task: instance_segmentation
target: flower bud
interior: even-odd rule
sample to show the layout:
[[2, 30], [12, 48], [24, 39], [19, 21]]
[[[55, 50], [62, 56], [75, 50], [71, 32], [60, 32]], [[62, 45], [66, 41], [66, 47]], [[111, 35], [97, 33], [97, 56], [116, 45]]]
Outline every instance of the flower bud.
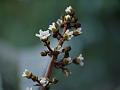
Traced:
[[73, 36], [73, 31], [69, 31], [69, 30], [70, 29], [66, 30], [65, 34], [64, 32], [63, 38], [66, 40], [70, 40]]
[[81, 30], [83, 29], [80, 28], [78, 28], [73, 31], [73, 35], [76, 36], [80, 35], [82, 33]]
[[25, 70], [22, 75], [22, 77], [25, 77], [29, 79], [30, 77], [31, 79], [32, 73], [33, 72], [31, 72], [26, 69]]
[[64, 21], [70, 21], [71, 20], [71, 16], [69, 15], [65, 15], [64, 19], [66, 20]]
[[84, 58], [81, 53], [79, 56], [74, 59], [73, 58], [73, 63], [77, 64], [81, 64], [79, 65], [84, 66]]
[[47, 52], [45, 51], [40, 53], [42, 57], [43, 56], [47, 56]]

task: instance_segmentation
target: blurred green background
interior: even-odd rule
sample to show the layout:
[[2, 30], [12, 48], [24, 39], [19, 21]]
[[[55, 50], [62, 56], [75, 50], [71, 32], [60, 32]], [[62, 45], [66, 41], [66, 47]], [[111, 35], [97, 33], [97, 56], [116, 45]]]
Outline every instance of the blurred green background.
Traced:
[[[35, 33], [38, 33], [38, 31], [41, 27], [45, 31], [48, 27], [48, 25], [55, 21], [63, 14], [66, 7], [70, 5], [74, 8], [79, 19], [79, 21], [82, 25], [83, 35], [74, 38], [70, 41], [64, 44], [67, 45], [72, 45], [72, 49], [71, 54], [73, 57], [82, 52], [85, 59], [85, 66], [83, 67], [73, 65], [69, 67], [72, 71], [72, 75], [68, 78], [65, 78], [63, 74], [62, 75], [60, 71], [56, 70], [54, 74], [60, 81], [57, 85], [53, 86], [50, 90], [108, 90], [120, 90], [120, 56], [119, 58], [120, 52], [120, 0], [0, 0], [0, 90], [26, 90], [25, 87], [33, 85], [31, 81], [25, 79], [25, 82], [21, 76], [22, 72], [26, 67], [39, 75], [41, 74], [39, 68], [45, 66], [36, 63], [41, 63], [40, 59], [39, 54], [42, 48], [42, 44], [40, 43], [39, 39], [35, 37]], [[52, 45], [56, 42], [52, 39]], [[33, 90], [38, 90], [37, 88], [33, 88]]]

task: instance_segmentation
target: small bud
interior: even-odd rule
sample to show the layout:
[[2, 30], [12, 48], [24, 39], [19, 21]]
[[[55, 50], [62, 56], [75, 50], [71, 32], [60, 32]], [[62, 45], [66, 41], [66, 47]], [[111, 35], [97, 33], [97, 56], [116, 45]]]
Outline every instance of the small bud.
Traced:
[[78, 28], [73, 31], [73, 35], [76, 36], [80, 35], [82, 33], [81, 30], [83, 29], [80, 28]]
[[32, 73], [33, 72], [31, 72], [26, 69], [25, 70], [22, 75], [22, 77], [25, 77], [29, 79], [30, 77], [31, 79]]
[[63, 24], [63, 20], [62, 19], [58, 19], [56, 23], [59, 25], [57, 26], [62, 26]]
[[62, 61], [62, 65], [64, 66], [69, 64], [73, 62], [72, 61], [71, 57], [67, 57], [69, 58], [64, 58]]
[[67, 14], [72, 14], [73, 10], [74, 9], [70, 6], [66, 8], [65, 11]]
[[42, 78], [40, 78], [40, 82], [43, 87], [46, 87], [48, 85], [49, 81], [49, 79], [44, 77]]
[[62, 64], [63, 66], [68, 65], [69, 61], [65, 58], [62, 60]]
[[52, 32], [54, 33], [58, 32], [58, 30], [57, 26], [55, 22], [53, 22], [51, 26], [50, 24], [48, 29]]
[[56, 84], [58, 81], [58, 80], [54, 78], [51, 80], [49, 78], [43, 77], [41, 78], [40, 79], [40, 83], [43, 87], [50, 88], [48, 87], [52, 84]]
[[65, 34], [64, 32], [63, 38], [66, 40], [70, 40], [73, 36], [73, 31], [69, 31], [69, 30], [70, 29], [66, 30]]
[[65, 15], [64, 19], [65, 17], [65, 21], [70, 21], [71, 20], [71, 16], [69, 15]]
[[73, 63], [77, 64], [81, 64], [79, 65], [84, 66], [84, 56], [83, 58], [82, 54], [81, 54], [73, 60]]
[[79, 61], [76, 57], [74, 60], [73, 58], [73, 63], [76, 64], [80, 65], [78, 64], [80, 64], [80, 59]]
[[65, 15], [65, 19], [66, 21], [70, 21], [71, 20], [71, 16], [69, 15]]
[[41, 56], [47, 56], [47, 52], [45, 51], [43, 52], [41, 52]]

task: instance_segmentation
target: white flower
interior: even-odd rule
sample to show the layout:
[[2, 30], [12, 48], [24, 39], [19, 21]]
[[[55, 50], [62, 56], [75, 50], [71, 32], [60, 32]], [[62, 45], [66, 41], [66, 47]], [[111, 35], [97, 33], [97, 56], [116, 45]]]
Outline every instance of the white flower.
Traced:
[[80, 65], [83, 66], [84, 66], [84, 58], [81, 53], [77, 58], [79, 61], [80, 59]]
[[57, 31], [56, 23], [54, 21], [51, 26], [50, 24], [48, 29], [52, 31], [52, 32]]
[[67, 29], [63, 36], [65, 38], [63, 39], [70, 40], [73, 36], [73, 31], [69, 31], [69, 29]]
[[72, 7], [70, 6], [66, 8], [65, 11], [67, 13], [71, 13], [72, 9]]
[[69, 15], [65, 15], [65, 20], [70, 20], [71, 18], [71, 16]]
[[79, 34], [83, 33], [81, 32], [82, 28], [80, 27], [81, 28], [77, 28], [74, 32], [78, 34]]
[[26, 90], [32, 90], [32, 87], [28, 88], [30, 87], [27, 87]]
[[40, 28], [39, 33], [39, 34], [34, 35], [38, 37], [42, 40], [47, 39], [50, 35], [49, 30], [45, 31], [42, 31]]
[[25, 70], [22, 75], [22, 77], [28, 77], [28, 74], [29, 76], [31, 72], [26, 69]]
[[58, 46], [54, 48], [54, 51], [59, 51], [60, 52], [61, 51], [61, 47], [63, 46], [60, 45], [56, 45]]
[[41, 85], [45, 87], [49, 82], [45, 77], [41, 78], [40, 81]]
[[56, 23], [60, 26], [62, 26], [60, 25], [64, 22], [60, 19], [58, 19]]
[[72, 61], [71, 57], [69, 57], [65, 60], [67, 60], [69, 64], [73, 62]]

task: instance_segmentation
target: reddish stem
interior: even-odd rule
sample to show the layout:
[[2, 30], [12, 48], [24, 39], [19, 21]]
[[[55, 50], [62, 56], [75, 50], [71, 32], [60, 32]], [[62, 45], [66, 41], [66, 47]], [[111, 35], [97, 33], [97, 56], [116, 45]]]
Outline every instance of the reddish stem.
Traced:
[[52, 59], [48, 67], [47, 72], [46, 72], [44, 77], [50, 78], [51, 75], [54, 67], [54, 60]]
[[[55, 58], [54, 53], [51, 61], [45, 74], [44, 77], [50, 78], [51, 75], [54, 68], [54, 56]], [[61, 33], [58, 33], [60, 37], [60, 40], [58, 41], [58, 45], [61, 45], [62, 46], [64, 42], [64, 40], [63, 35], [60, 34]], [[48, 49], [53, 53], [53, 51], [47, 43], [45, 42]], [[63, 32], [63, 34], [65, 33], [67, 29], [67, 26], [65, 26]], [[46, 90], [46, 88], [45, 87], [41, 87], [41, 90]]]
[[[54, 67], [54, 59], [52, 59], [50, 63], [44, 76], [44, 77], [49, 78], [50, 78], [51, 75]], [[41, 87], [41, 90], [46, 90], [46, 88], [45, 87]]]

